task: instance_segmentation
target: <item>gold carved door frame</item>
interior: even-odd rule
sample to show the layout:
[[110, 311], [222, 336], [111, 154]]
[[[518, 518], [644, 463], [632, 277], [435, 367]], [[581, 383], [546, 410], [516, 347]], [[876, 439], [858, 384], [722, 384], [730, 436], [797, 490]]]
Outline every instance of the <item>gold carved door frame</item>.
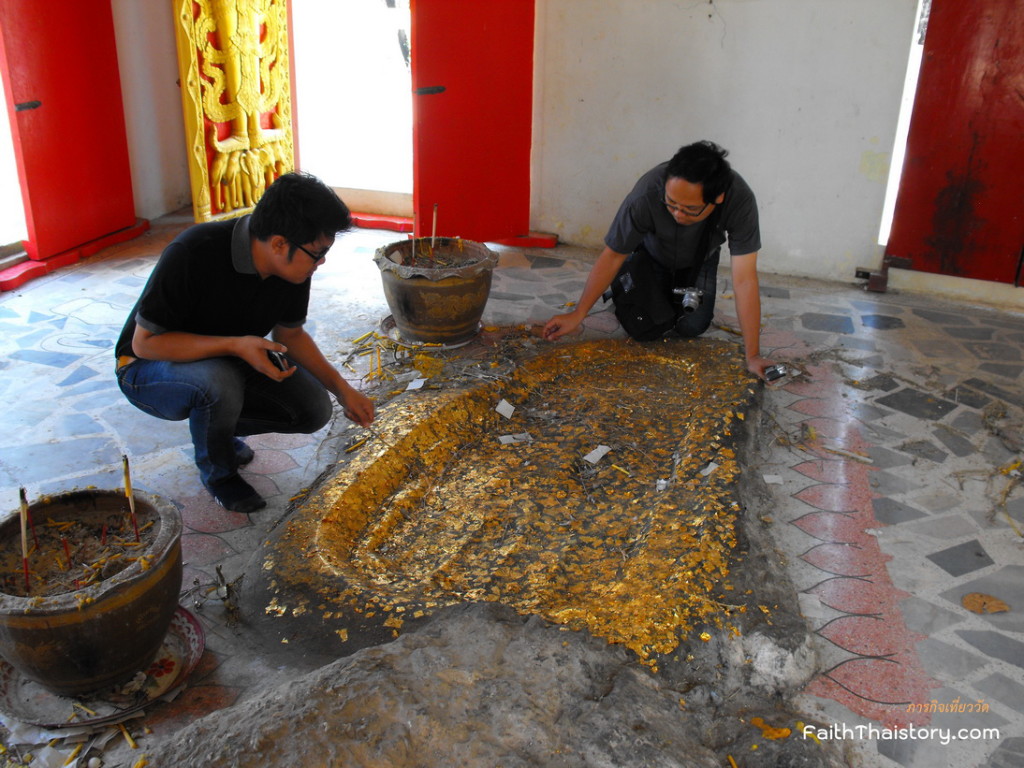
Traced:
[[176, 34], [194, 213], [197, 222], [239, 216], [249, 211], [275, 177], [294, 169], [294, 146], [292, 129], [287, 0], [174, 0]]

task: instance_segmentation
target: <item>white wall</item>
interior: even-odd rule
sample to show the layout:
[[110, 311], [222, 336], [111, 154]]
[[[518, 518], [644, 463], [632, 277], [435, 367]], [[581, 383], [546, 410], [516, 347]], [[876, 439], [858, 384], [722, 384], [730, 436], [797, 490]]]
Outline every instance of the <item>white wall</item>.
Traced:
[[[599, 247], [616, 207], [639, 175], [691, 140], [711, 138], [731, 150], [731, 161], [752, 185], [760, 202], [763, 244], [760, 266], [767, 272], [852, 281], [854, 267], [879, 265], [878, 233], [910, 39], [914, 30], [916, 0], [537, 0], [536, 69], [531, 228], [558, 233], [564, 242]], [[137, 215], [150, 219], [191, 205], [175, 46], [173, 8], [171, 0], [112, 0]], [[893, 288], [969, 298], [980, 294], [973, 282], [893, 269]], [[986, 282], [983, 286], [996, 304], [1024, 307], [1024, 291]]]
[[909, 45], [915, 22], [916, 0], [537, 0], [537, 69], [533, 171], [532, 226], [577, 244], [598, 246], [619, 203], [639, 175], [694, 139], [710, 138], [730, 150], [732, 163], [753, 187], [760, 204], [763, 246], [760, 264], [765, 271], [852, 281], [854, 267], [878, 265], [877, 239]]
[[112, 0], [112, 5], [136, 213], [139, 218], [151, 219], [191, 205], [191, 197], [180, 90], [177, 84], [178, 74], [172, 0]]

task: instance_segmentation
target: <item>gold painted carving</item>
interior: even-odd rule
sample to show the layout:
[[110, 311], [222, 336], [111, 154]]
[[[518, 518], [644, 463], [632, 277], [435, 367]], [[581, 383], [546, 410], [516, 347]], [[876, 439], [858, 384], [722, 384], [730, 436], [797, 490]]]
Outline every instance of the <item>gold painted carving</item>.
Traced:
[[195, 221], [232, 217], [249, 212], [264, 190], [277, 176], [294, 169], [294, 146], [292, 137], [286, 0], [175, 0], [176, 32]]

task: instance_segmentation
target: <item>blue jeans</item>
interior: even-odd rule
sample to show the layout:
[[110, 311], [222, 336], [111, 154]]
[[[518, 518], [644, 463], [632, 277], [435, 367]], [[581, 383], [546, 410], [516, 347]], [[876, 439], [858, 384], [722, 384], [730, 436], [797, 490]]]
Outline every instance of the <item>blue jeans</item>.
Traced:
[[118, 385], [129, 402], [146, 413], [166, 420], [177, 421], [188, 419], [195, 452], [195, 461], [204, 484], [208, 487], [236, 475], [238, 469], [233, 437], [267, 433], [312, 433], [324, 426], [332, 416], [331, 398], [320, 382], [300, 366], [290, 378], [278, 382], [257, 371], [241, 359], [230, 357], [219, 357], [183, 363], [139, 359], [117, 370]]

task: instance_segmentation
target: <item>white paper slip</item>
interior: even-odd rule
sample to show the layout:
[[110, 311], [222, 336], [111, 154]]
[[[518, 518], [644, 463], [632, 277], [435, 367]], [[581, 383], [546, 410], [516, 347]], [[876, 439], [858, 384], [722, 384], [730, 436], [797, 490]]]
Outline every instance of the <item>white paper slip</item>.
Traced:
[[512, 416], [516, 408], [504, 399], [502, 399], [498, 404], [495, 409], [498, 413], [507, 419], [511, 419]]
[[423, 378], [417, 378], [411, 381], [410, 381], [406, 388], [408, 390], [413, 390], [422, 388], [427, 379]]
[[608, 453], [612, 449], [606, 445], [600, 445], [582, 458], [589, 462], [595, 464]]
[[511, 444], [532, 442], [532, 436], [528, 433], [518, 433], [516, 434], [508, 434], [499, 436], [499, 442], [502, 444]]
[[767, 484], [775, 484], [782, 485], [784, 481], [781, 475], [774, 475], [766, 474], [762, 476], [764, 480]]
[[700, 471], [701, 475], [706, 477], [716, 470], [719, 466], [716, 462], [710, 462], [705, 468]]

